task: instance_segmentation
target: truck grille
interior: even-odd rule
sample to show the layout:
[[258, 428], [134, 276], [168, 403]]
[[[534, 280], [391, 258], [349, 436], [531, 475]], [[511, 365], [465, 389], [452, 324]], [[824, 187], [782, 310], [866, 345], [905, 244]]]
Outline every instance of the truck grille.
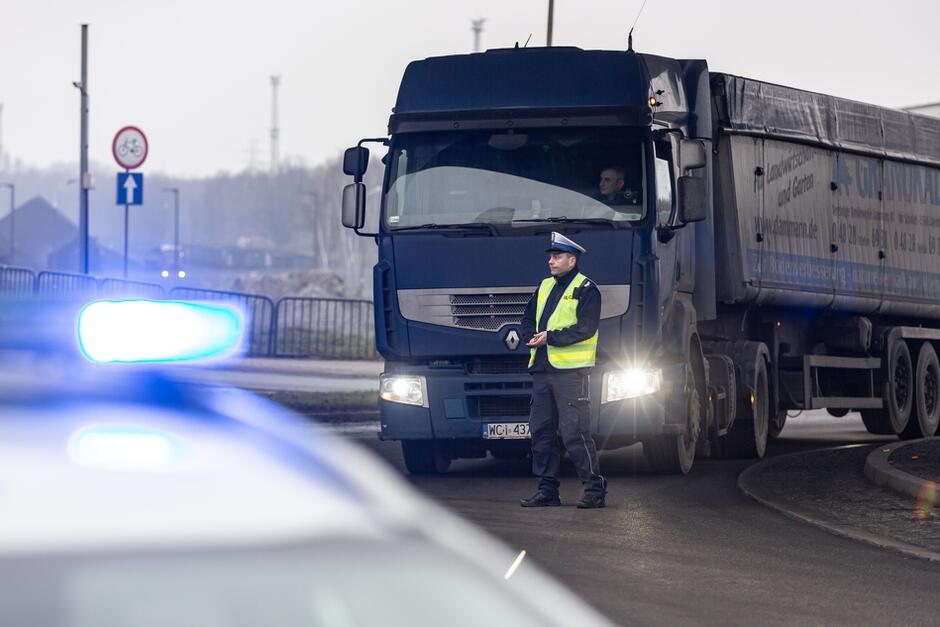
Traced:
[[451, 311], [455, 327], [491, 331], [495, 331], [506, 325], [520, 324], [531, 293], [509, 293], [493, 294], [481, 293], [479, 294], [454, 294], [450, 296]]
[[[398, 289], [397, 296], [401, 315], [407, 320], [454, 328], [460, 328], [491, 332], [497, 332], [507, 326], [521, 324], [525, 309], [532, 295], [533, 286], [513, 286], [509, 287], [438, 288]], [[629, 303], [629, 284], [624, 284], [597, 285], [602, 295], [601, 320], [623, 315], [627, 310]]]
[[517, 374], [525, 374], [528, 370], [528, 356], [522, 358], [508, 359], [477, 359], [467, 363], [466, 368], [467, 374], [478, 375], [494, 375]]
[[528, 286], [512, 287], [442, 288], [397, 290], [401, 315], [409, 320], [449, 327], [495, 332], [508, 325], [516, 325], [521, 323], [526, 306], [532, 294], [532, 287]]
[[528, 416], [530, 407], [530, 396], [468, 396], [467, 400], [470, 416], [474, 418], [509, 417]]

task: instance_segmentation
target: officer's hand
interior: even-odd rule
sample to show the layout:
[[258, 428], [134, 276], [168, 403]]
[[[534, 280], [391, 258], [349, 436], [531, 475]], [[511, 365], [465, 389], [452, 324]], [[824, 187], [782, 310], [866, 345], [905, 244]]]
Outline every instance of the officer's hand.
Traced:
[[545, 345], [547, 342], [547, 331], [544, 331], [537, 333], [531, 338], [527, 344], [527, 346], [532, 347], [537, 347]]

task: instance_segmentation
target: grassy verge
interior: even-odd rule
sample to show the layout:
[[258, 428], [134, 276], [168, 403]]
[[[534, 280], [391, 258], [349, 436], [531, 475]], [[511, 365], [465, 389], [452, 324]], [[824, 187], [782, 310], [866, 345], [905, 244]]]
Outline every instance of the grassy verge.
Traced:
[[312, 418], [319, 421], [336, 422], [369, 421], [378, 419], [378, 391], [325, 392], [273, 391], [262, 393], [269, 399], [290, 409], [295, 412]]

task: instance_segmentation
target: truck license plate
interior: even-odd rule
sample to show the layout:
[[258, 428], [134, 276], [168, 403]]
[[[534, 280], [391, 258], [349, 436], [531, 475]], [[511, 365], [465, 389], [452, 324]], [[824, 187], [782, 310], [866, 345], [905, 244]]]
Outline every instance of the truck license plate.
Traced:
[[525, 439], [530, 438], [529, 425], [526, 421], [518, 423], [483, 423], [483, 438], [488, 439]]

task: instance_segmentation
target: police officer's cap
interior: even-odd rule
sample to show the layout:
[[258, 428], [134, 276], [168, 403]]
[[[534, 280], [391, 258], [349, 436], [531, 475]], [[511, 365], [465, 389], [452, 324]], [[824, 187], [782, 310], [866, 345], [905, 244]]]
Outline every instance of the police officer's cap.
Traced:
[[572, 240], [557, 232], [551, 232], [551, 245], [545, 252], [566, 252], [579, 256], [587, 250]]

